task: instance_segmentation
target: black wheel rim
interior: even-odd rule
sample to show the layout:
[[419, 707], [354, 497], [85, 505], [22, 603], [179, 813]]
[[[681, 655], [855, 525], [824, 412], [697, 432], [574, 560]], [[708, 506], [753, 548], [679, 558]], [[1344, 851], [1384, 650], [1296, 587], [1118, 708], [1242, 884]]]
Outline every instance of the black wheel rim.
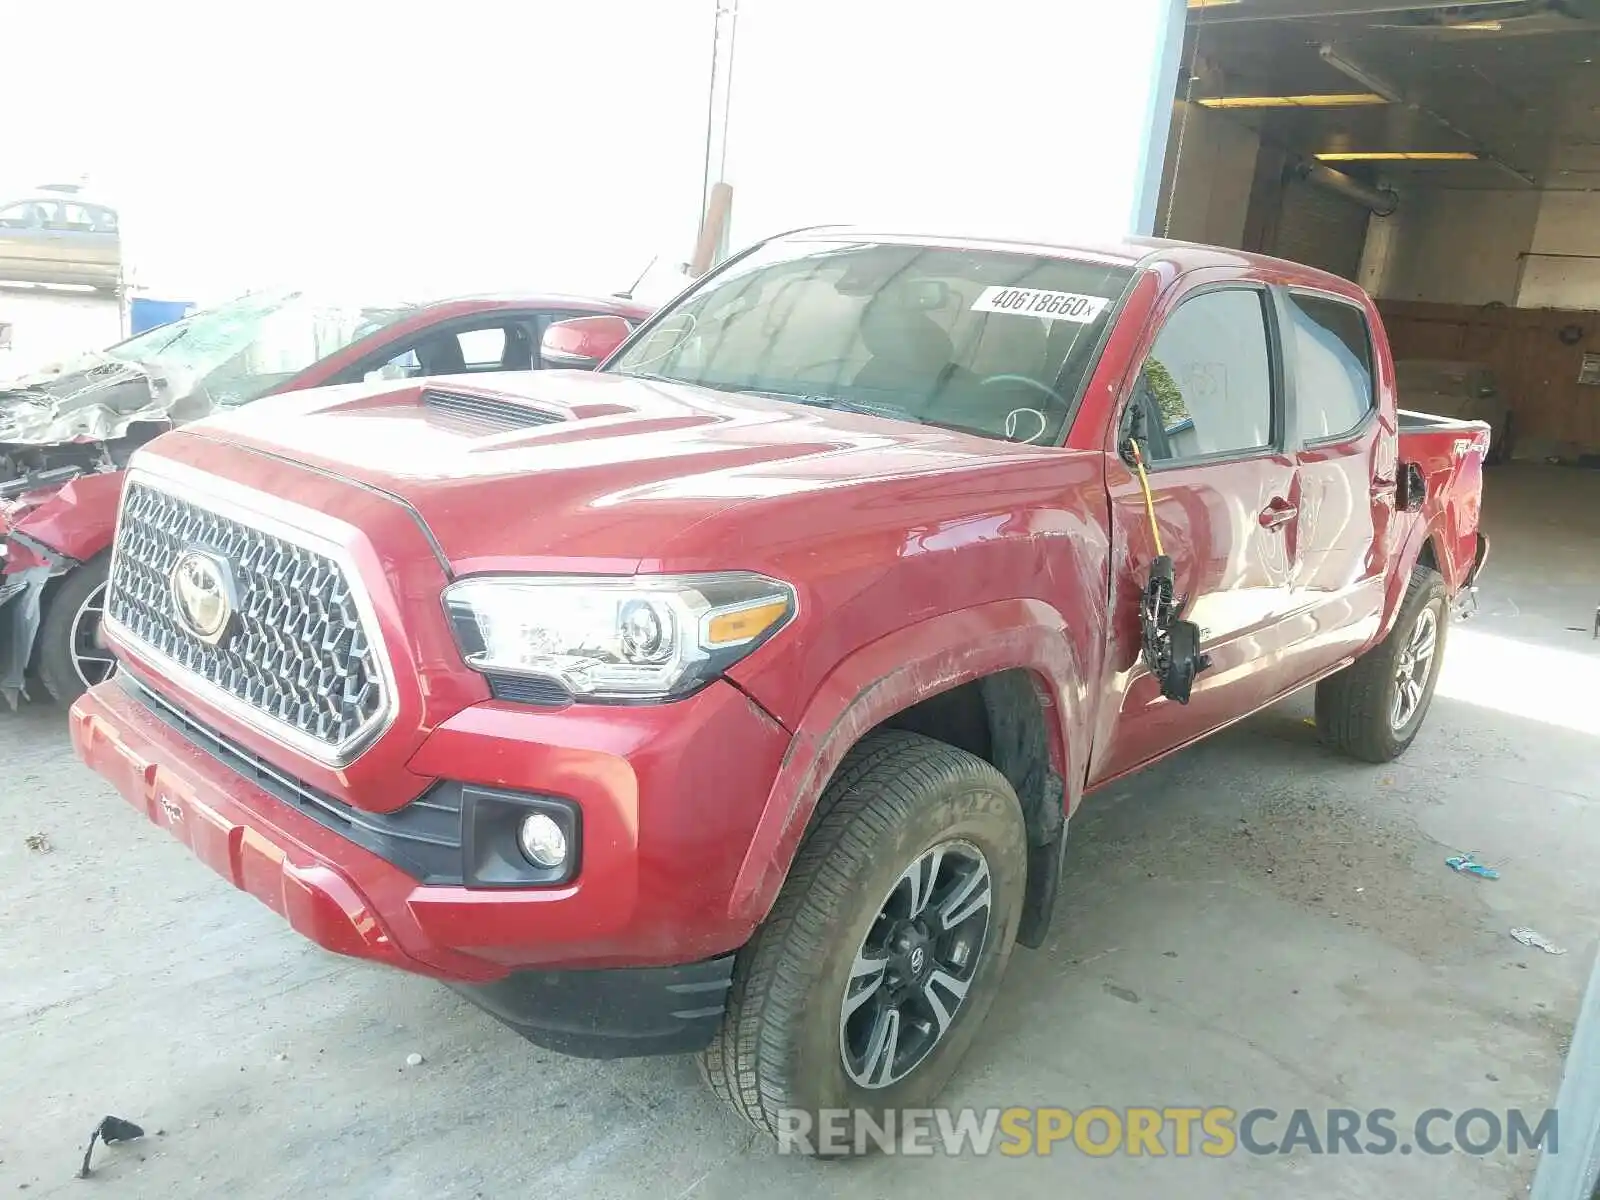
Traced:
[[992, 914], [992, 880], [987, 860], [975, 844], [953, 839], [925, 851], [903, 872], [886, 897], [855, 956], [840, 1012], [840, 1056], [847, 1075], [861, 1088], [880, 1089], [898, 1083], [918, 1067], [946, 1037], [961, 1012], [979, 965]]
[[78, 678], [85, 688], [92, 687], [109, 678], [116, 670], [116, 661], [100, 642], [100, 634], [108, 585], [102, 583], [90, 593], [74, 616], [70, 632], [72, 665]]

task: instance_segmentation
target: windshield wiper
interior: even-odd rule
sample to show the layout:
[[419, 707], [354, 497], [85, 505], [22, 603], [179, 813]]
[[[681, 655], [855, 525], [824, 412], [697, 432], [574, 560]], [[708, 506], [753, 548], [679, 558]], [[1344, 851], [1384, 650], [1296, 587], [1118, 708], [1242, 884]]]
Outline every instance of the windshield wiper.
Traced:
[[797, 394], [756, 387], [727, 386], [716, 389], [741, 394], [748, 394], [815, 407], [923, 424], [927, 422], [916, 414], [904, 409], [874, 405], [825, 394]]
[[935, 424], [907, 410], [874, 405], [825, 394], [794, 393], [760, 387], [686, 380], [648, 372], [628, 372], [627, 377], [632, 379], [705, 389], [739, 395], [750, 395], [813, 407], [921, 424]]

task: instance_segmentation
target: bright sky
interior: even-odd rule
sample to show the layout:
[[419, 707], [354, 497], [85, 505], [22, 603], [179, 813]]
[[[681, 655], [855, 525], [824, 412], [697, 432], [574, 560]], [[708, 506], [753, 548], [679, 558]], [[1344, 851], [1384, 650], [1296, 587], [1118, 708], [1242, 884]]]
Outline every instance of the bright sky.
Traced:
[[0, 114], [4, 114], [0, 198], [80, 174], [122, 214], [126, 259], [145, 287], [183, 299], [285, 282], [446, 291], [509, 287], [609, 292], [630, 283], [654, 253], [682, 261], [693, 246], [701, 191], [714, 0], [452, 0], [448, 3], [282, 0], [269, 3], [93, 0], [57, 5], [0, 0]]
[[[688, 258], [700, 216], [714, 0], [85, 0], [72, 4], [0, 2], [0, 196], [80, 174], [122, 214], [125, 258], [138, 284], [168, 298], [201, 300], [278, 283], [327, 283], [376, 293], [511, 288], [611, 291], [627, 284], [658, 254], [664, 270]], [[1142, 173], [1164, 21], [1183, 12], [1179, 0], [987, 0], [983, 6], [910, 0], [741, 0], [727, 175], [734, 188], [733, 244], [804, 224], [857, 221], [912, 231], [1059, 238], [1126, 231]]]
[[1168, 0], [740, 0], [728, 174], [734, 190], [732, 231], [734, 244], [803, 224], [846, 222], [902, 231], [1063, 241], [1128, 233], [1145, 166], [1153, 104], [1168, 104], [1174, 76], [1160, 78], [1159, 59], [1169, 20], [1181, 31], [1184, 8]]

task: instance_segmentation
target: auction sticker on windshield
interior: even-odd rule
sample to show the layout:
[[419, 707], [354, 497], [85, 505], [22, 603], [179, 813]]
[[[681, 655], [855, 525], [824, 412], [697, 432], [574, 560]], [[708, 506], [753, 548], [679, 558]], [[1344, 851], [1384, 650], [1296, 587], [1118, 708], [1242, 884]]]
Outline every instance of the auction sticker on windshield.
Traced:
[[1034, 316], [1048, 320], [1064, 320], [1087, 324], [1097, 319], [1112, 302], [1106, 298], [1067, 292], [1007, 286], [994, 286], [985, 289], [972, 306], [971, 311], [1006, 313]]

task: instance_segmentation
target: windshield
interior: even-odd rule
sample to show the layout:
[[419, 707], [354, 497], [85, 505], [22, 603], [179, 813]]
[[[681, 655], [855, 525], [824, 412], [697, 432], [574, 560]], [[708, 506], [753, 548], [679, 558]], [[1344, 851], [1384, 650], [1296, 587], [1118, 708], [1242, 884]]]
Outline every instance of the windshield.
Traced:
[[1043, 444], [1056, 442], [1094, 359], [1101, 334], [1133, 274], [1130, 267], [1030, 253], [881, 242], [797, 239], [770, 242], [716, 275], [676, 306], [609, 367], [615, 372], [940, 425], [996, 438]]
[[157, 328], [111, 347], [107, 354], [112, 358], [154, 367], [191, 379], [218, 405], [236, 404], [251, 401], [314, 363], [393, 322], [415, 306], [404, 304], [374, 305], [340, 301], [301, 292], [253, 294]]

